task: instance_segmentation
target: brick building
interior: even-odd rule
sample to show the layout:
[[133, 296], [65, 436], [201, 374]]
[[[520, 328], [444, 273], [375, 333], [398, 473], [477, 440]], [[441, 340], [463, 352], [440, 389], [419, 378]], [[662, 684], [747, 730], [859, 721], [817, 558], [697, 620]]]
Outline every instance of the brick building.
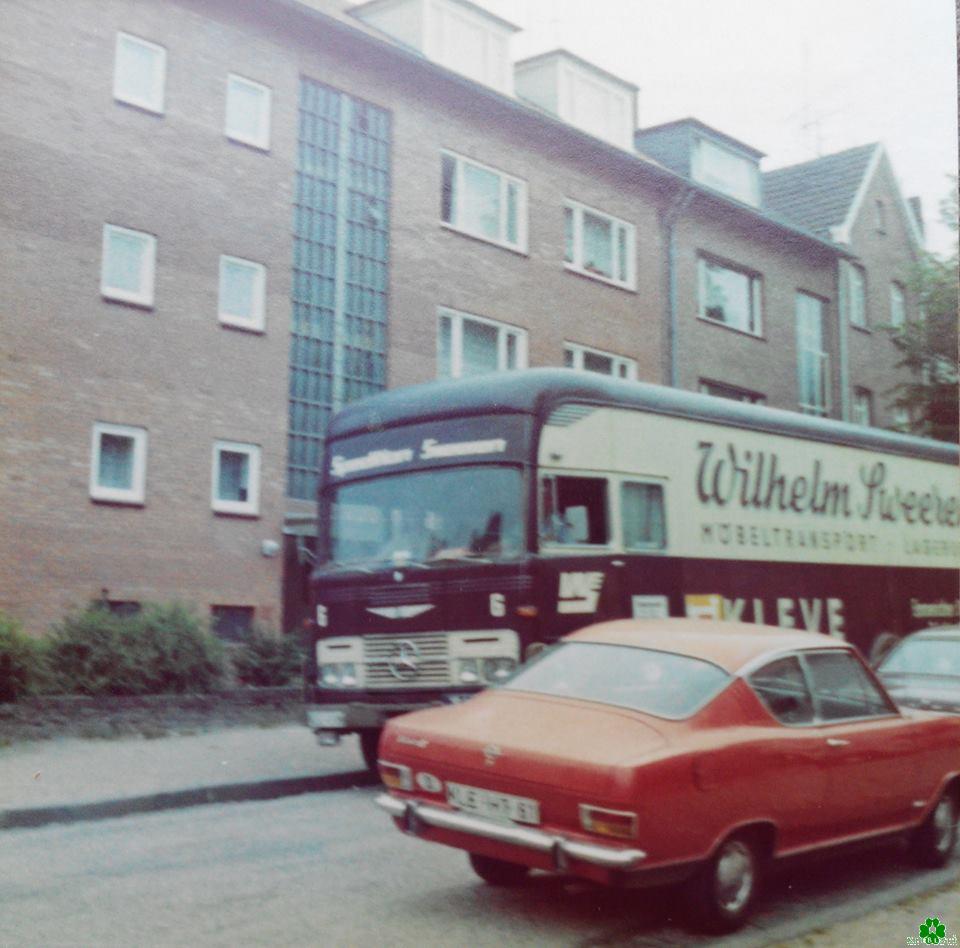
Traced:
[[[893, 383], [894, 348], [875, 328], [891, 306], [910, 309], [902, 277], [916, 246], [916, 226], [878, 146], [763, 175], [757, 150], [691, 119], [635, 134], [636, 87], [563, 50], [510, 64], [511, 24], [466, 0], [373, 0], [349, 11], [340, 0], [79, 0], [69, 5], [28, 0], [6, 6], [0, 49], [7, 93], [0, 101], [0, 284], [5, 289], [0, 348], [0, 605], [38, 634], [72, 607], [100, 597], [121, 610], [147, 600], [184, 599], [211, 615], [226, 635], [256, 619], [272, 626], [294, 625], [312, 519], [317, 453], [329, 414], [347, 401], [382, 388], [493, 369], [562, 364], [885, 425], [882, 391]], [[808, 199], [833, 174], [845, 181], [830, 217]], [[872, 415], [863, 414], [861, 391], [871, 393]]]

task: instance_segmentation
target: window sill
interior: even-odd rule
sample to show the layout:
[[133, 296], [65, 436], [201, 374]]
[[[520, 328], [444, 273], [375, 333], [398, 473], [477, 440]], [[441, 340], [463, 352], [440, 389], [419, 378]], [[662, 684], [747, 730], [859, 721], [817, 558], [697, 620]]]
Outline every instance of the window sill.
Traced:
[[631, 293], [637, 293], [636, 283], [624, 283], [586, 269], [580, 268], [564, 260], [563, 267], [565, 271], [576, 276], [582, 277]]
[[238, 507], [219, 506], [215, 505], [212, 509], [213, 513], [219, 517], [228, 517], [244, 519], [260, 519], [260, 514], [258, 509], [248, 508], [246, 509]]
[[762, 333], [757, 333], [743, 329], [706, 317], [698, 315], [697, 317], [698, 321], [750, 338], [766, 342], [766, 337]]
[[862, 325], [850, 322], [850, 327], [856, 330], [867, 335], [872, 335], [872, 329], [867, 325]]
[[219, 314], [218, 319], [221, 326], [225, 329], [259, 335], [265, 335], [265, 325], [246, 322], [227, 316], [223, 314]]
[[90, 498], [95, 504], [105, 506], [113, 506], [145, 508], [145, 499], [142, 497], [127, 497], [105, 493], [91, 493]]
[[528, 257], [529, 255], [526, 248], [509, 244], [486, 236], [469, 231], [447, 222], [441, 220], [440, 225], [442, 229], [471, 239], [479, 242], [506, 250], [519, 256]]
[[136, 297], [132, 295], [128, 295], [121, 292], [116, 292], [101, 288], [101, 297], [106, 302], [119, 304], [145, 310], [152, 311], [155, 307], [153, 298]]
[[130, 99], [122, 98], [118, 96], [114, 96], [115, 102], [120, 105], [126, 107], [157, 117], [163, 117], [166, 110], [162, 107], [158, 108], [145, 102], [141, 102]]
[[232, 135], [228, 132], [224, 135], [228, 142], [266, 154], [270, 154], [270, 142], [264, 143], [234, 135]]

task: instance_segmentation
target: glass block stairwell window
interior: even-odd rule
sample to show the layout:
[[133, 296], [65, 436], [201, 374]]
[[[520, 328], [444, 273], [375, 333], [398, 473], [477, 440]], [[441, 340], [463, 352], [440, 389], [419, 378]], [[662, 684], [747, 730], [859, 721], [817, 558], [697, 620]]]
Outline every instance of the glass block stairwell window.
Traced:
[[294, 214], [294, 250], [288, 436], [288, 496], [314, 500], [323, 438], [330, 416], [346, 403], [385, 388], [387, 348], [391, 113], [304, 77], [300, 89], [298, 160]]

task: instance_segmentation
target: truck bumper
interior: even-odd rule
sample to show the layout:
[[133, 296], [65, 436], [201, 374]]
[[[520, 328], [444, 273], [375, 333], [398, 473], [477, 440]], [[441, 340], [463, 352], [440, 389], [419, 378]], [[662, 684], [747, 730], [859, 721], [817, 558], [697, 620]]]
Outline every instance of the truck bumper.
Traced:
[[357, 702], [340, 704], [308, 705], [306, 711], [307, 725], [315, 732], [324, 732], [336, 734], [344, 734], [358, 731], [381, 729], [389, 718], [425, 707], [424, 703], [394, 704], [387, 706]]

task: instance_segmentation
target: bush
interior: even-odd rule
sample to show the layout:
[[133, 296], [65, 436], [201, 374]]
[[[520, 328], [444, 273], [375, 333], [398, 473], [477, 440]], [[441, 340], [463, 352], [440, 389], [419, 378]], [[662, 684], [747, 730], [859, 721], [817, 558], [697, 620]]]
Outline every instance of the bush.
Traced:
[[45, 655], [42, 643], [23, 633], [18, 622], [0, 611], [0, 703], [14, 702], [22, 695], [37, 689], [42, 684], [46, 677]]
[[237, 678], [242, 683], [255, 686], [281, 686], [300, 676], [304, 651], [298, 637], [292, 634], [278, 636], [254, 625], [242, 644], [231, 654]]
[[82, 611], [69, 615], [54, 631], [49, 644], [50, 665], [60, 691], [92, 695], [135, 695], [190, 691], [205, 692], [215, 687], [223, 672], [223, 649], [221, 644], [190, 609], [180, 604], [147, 605], [142, 612], [131, 616], [115, 615], [97, 602]]

